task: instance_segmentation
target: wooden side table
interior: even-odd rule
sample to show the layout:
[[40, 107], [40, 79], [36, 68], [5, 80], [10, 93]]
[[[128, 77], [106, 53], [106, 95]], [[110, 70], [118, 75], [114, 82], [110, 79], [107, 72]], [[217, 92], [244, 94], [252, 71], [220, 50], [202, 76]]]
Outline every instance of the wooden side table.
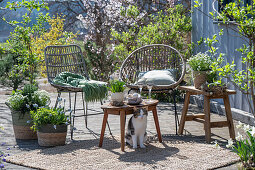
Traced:
[[[194, 121], [199, 122], [204, 124], [205, 136], [207, 144], [211, 141], [211, 128], [228, 127], [230, 136], [234, 141], [235, 137], [235, 134], [233, 122], [232, 117], [231, 109], [229, 101], [229, 95], [236, 94], [236, 90], [227, 90], [222, 94], [221, 95], [213, 94], [197, 89], [193, 86], [181, 86], [177, 89], [186, 91], [186, 93], [183, 110], [182, 111], [182, 115], [180, 124], [178, 132], [178, 134], [182, 135], [184, 129], [185, 121]], [[224, 102], [227, 120], [228, 121], [211, 122], [210, 119], [210, 99], [215, 99], [218, 98], [222, 98]], [[190, 97], [192, 95], [202, 95], [200, 94], [204, 95], [204, 114], [199, 114], [187, 115]]]
[[110, 105], [109, 103], [102, 105], [101, 107], [104, 111], [104, 115], [101, 132], [100, 138], [99, 147], [102, 147], [105, 130], [108, 114], [119, 115], [120, 115], [120, 120], [121, 138], [121, 150], [124, 151], [125, 143], [125, 121], [126, 115], [133, 114], [133, 108], [136, 107], [148, 107], [148, 111], [152, 111], [156, 128], [159, 141], [160, 142], [162, 142], [162, 140], [159, 123], [157, 113], [157, 109], [156, 107], [158, 103], [158, 100], [153, 100], [153, 102], [149, 103], [150, 104], [143, 102], [141, 104], [137, 105], [129, 105], [125, 104], [125, 105], [119, 107]]

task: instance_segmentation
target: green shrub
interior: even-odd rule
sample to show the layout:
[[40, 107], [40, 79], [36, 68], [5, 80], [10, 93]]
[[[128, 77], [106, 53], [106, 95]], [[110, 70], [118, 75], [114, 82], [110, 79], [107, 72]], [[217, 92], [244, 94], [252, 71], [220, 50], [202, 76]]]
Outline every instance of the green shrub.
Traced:
[[69, 118], [66, 114], [65, 116], [65, 111], [63, 107], [55, 108], [46, 107], [44, 108], [38, 108], [37, 110], [33, 111], [30, 112], [33, 123], [33, 125], [32, 127], [35, 131], [43, 125], [49, 124], [56, 125], [66, 124], [67, 126], [69, 123]]

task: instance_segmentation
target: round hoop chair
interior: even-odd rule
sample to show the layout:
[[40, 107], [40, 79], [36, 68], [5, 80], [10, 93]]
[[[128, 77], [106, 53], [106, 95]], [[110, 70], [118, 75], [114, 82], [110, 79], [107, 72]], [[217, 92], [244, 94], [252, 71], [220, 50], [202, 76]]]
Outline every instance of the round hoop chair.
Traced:
[[[128, 87], [132, 90], [138, 91], [139, 87], [136, 83], [139, 73], [154, 70], [175, 69], [175, 80], [172, 84], [166, 85], [155, 85], [152, 89], [152, 93], [162, 93], [173, 94], [173, 98], [175, 110], [175, 115], [176, 133], [177, 135], [177, 124], [179, 124], [178, 116], [176, 106], [176, 93], [175, 89], [182, 81], [184, 77], [186, 69], [186, 64], [184, 59], [180, 52], [174, 48], [170, 46], [162, 44], [153, 44], [151, 45], [147, 45], [139, 48], [133, 51], [124, 61], [120, 69], [120, 79], [125, 82], [126, 82]], [[143, 92], [147, 93], [149, 91], [145, 85], [143, 88]]]

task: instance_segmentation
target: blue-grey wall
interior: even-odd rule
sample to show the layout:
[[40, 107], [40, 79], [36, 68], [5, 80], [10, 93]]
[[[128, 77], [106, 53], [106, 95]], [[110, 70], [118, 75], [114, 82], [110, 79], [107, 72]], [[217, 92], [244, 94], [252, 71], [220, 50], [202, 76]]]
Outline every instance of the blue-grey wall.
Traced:
[[[223, 29], [225, 33], [221, 36], [218, 36], [219, 43], [215, 44], [218, 48], [218, 52], [224, 53], [226, 54], [225, 58], [226, 62], [232, 63], [233, 59], [240, 70], [245, 68], [241, 61], [241, 53], [235, 50], [240, 47], [247, 42], [240, 38], [237, 32], [236, 32], [231, 29], [238, 29], [233, 25], [228, 23], [228, 25], [215, 21], [207, 16], [210, 16], [209, 12], [213, 12], [213, 5], [212, 7], [213, 0], [200, 0], [202, 3], [202, 7], [193, 9], [192, 18], [192, 42], [196, 43], [201, 37], [205, 38], [210, 37], [211, 39], [214, 34], [218, 34], [221, 29]], [[229, 88], [237, 90], [237, 94], [230, 96], [231, 107], [243, 110], [249, 112], [248, 102], [246, 96], [244, 95], [238, 90], [230, 83]], [[203, 52], [207, 50], [207, 47], [204, 46], [200, 47], [195, 47], [194, 54], [199, 52]], [[218, 9], [218, 3], [215, 3], [215, 9]], [[194, 0], [192, 0], [192, 7], [194, 4]], [[223, 101], [218, 101], [221, 102]]]

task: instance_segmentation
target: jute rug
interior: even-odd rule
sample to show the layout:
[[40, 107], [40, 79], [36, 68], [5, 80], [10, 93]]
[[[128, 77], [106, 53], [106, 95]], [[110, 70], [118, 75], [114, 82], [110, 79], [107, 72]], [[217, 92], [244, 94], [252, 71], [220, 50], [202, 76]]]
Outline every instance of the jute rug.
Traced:
[[172, 139], [167, 137], [168, 138], [163, 138], [163, 143], [159, 143], [156, 139], [152, 139], [146, 144], [147, 148], [145, 149], [137, 149], [135, 150], [129, 147], [125, 147], [125, 152], [121, 152], [119, 139], [105, 138], [102, 149], [98, 147], [99, 139], [80, 141], [57, 147], [31, 151], [26, 153], [7, 157], [8, 162], [34, 168], [43, 169], [55, 170], [64, 169], [115, 169], [113, 170], [122, 169], [178, 169], [211, 169], [223, 166], [238, 161], [238, 157], [231, 151], [223, 148], [217, 148], [213, 145], [195, 142], [186, 142]]

